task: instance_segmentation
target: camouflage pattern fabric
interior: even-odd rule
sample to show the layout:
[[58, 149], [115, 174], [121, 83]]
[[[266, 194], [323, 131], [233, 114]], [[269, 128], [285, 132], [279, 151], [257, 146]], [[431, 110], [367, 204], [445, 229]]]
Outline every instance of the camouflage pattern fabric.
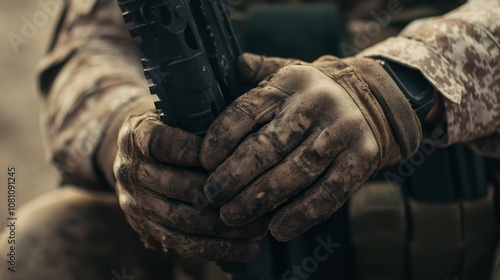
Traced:
[[83, 185], [99, 185], [102, 181], [96, 174], [93, 159], [96, 150], [112, 118], [121, 110], [126, 109], [125, 105], [139, 97], [149, 98], [140, 60], [139, 44], [131, 40], [115, 0], [89, 0], [87, 1], [66, 1], [63, 14], [55, 34], [53, 43], [48, 53], [40, 63], [40, 90], [45, 101], [42, 114], [42, 122], [48, 156], [60, 170], [64, 180]]
[[372, 57], [380, 57], [402, 63], [420, 70], [423, 74], [443, 96], [446, 113], [445, 119], [447, 130], [447, 145], [455, 143], [467, 143], [479, 153], [485, 156], [500, 157], [500, 26], [500, 2], [493, 0], [476, 0], [468, 3], [454, 11], [441, 17], [418, 20], [407, 26], [398, 37], [391, 38], [362, 52], [359, 56]]

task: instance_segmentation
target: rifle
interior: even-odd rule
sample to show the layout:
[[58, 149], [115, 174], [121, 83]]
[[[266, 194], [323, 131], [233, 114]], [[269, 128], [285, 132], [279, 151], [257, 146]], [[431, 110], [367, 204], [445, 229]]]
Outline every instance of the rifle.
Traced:
[[236, 72], [236, 62], [241, 53], [241, 50], [232, 27], [225, 4], [220, 0], [118, 0], [125, 22], [133, 24], [130, 30], [131, 37], [140, 37], [142, 41], [141, 49], [145, 56], [142, 60], [145, 76], [150, 82], [150, 92], [160, 98], [155, 104], [161, 112], [161, 120], [166, 124], [203, 136], [214, 119], [235, 99], [246, 91]]
[[[149, 87], [151, 94], [159, 96], [159, 101], [155, 102], [156, 108], [161, 111], [161, 120], [166, 124], [198, 135], [203, 136], [214, 119], [234, 100], [249, 89], [240, 80], [236, 70], [236, 62], [241, 53], [225, 4], [220, 0], [118, 0], [125, 22], [131, 24], [130, 34], [133, 38], [140, 37], [142, 41], [141, 49], [145, 57], [141, 60], [146, 78], [150, 81]], [[227, 262], [217, 262], [225, 272], [232, 274], [235, 280], [271, 279], [269, 268], [269, 248], [265, 246], [258, 260], [249, 264], [242, 264]], [[264, 239], [262, 245], [268, 245]]]

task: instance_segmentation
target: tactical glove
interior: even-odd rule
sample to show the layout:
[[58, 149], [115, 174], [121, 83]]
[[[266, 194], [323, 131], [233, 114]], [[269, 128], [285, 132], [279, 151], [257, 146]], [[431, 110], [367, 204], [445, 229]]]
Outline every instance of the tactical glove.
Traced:
[[220, 218], [230, 226], [244, 226], [267, 213], [273, 212], [270, 224], [270, 230], [273, 236], [282, 242], [293, 239], [330, 216], [371, 176], [378, 170], [409, 158], [417, 149], [422, 138], [421, 125], [409, 103], [392, 79], [375, 60], [359, 58], [341, 59], [331, 56], [325, 56], [310, 64], [305, 62], [277, 59], [245, 54], [241, 59], [240, 71], [242, 78], [250, 82], [256, 82], [284, 65], [288, 65], [265, 79], [255, 88], [238, 99], [222, 113], [209, 129], [203, 142], [200, 157], [201, 165], [210, 170], [215, 170], [206, 183], [204, 191], [209, 200], [217, 205], [222, 205]]
[[114, 165], [114, 173], [117, 181], [115, 185], [120, 204], [129, 222], [138, 233], [147, 247], [171, 249], [185, 257], [196, 260], [217, 260], [248, 261], [256, 256], [259, 249], [256, 241], [266, 233], [268, 226], [267, 219], [261, 219], [238, 228], [226, 225], [220, 218], [219, 209], [207, 201], [203, 193], [203, 187], [209, 174], [199, 166], [199, 154], [202, 139], [179, 129], [162, 124], [157, 113], [148, 112], [129, 116], [121, 126], [118, 138], [118, 150]]

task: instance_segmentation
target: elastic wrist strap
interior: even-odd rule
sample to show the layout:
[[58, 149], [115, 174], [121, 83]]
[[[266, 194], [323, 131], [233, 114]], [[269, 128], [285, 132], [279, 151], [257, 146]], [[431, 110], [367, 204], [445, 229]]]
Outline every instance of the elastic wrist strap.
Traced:
[[372, 59], [356, 58], [352, 58], [343, 60], [354, 69], [369, 87], [373, 95], [377, 100], [382, 108], [390, 124], [395, 137], [400, 145], [401, 155], [404, 159], [408, 159], [419, 147], [422, 137], [422, 133], [421, 124], [418, 118], [407, 99], [400, 89], [391, 77], [382, 67], [379, 63]]
[[394, 62], [381, 60], [381, 64], [384, 69], [391, 77], [409, 101], [413, 109], [421, 122], [423, 122], [436, 102], [434, 95], [434, 89], [431, 85], [418, 70], [412, 69]]

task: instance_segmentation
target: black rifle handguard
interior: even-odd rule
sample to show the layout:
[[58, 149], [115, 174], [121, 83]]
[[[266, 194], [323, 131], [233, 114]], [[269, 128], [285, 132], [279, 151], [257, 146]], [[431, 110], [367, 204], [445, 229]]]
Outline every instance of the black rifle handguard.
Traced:
[[156, 106], [162, 113], [161, 119], [166, 124], [203, 136], [213, 120], [235, 99], [245, 91], [235, 69], [237, 60], [241, 52], [231, 24], [225, 4], [220, 0], [118, 0], [119, 5], [122, 10], [125, 21], [132, 24], [130, 31], [131, 37], [140, 37], [142, 41], [142, 51], [145, 56], [142, 61], [146, 78], [150, 81], [150, 92], [158, 96], [160, 101], [156, 102]]

